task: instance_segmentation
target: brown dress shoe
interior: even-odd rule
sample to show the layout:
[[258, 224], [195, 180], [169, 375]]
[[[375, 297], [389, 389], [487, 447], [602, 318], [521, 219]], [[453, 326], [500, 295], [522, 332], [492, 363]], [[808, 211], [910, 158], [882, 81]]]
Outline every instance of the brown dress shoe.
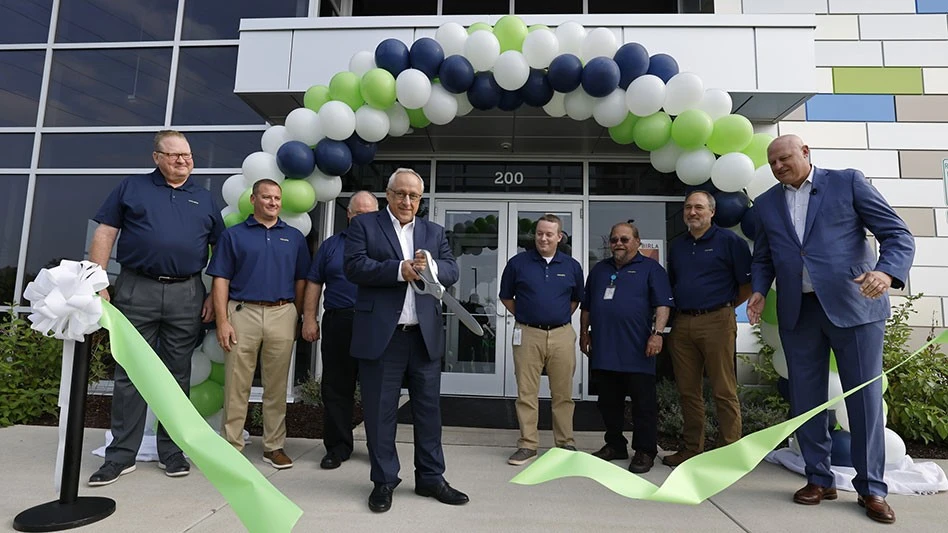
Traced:
[[804, 505], [817, 505], [823, 500], [837, 500], [837, 492], [835, 488], [831, 487], [825, 487], [812, 483], [807, 483], [807, 485], [796, 492], [793, 497], [793, 502]]
[[667, 455], [662, 458], [662, 463], [671, 467], [676, 467], [688, 460], [698, 455], [698, 453], [686, 450], [681, 450], [671, 455]]
[[867, 516], [873, 520], [882, 523], [889, 524], [894, 523], [896, 519], [894, 511], [885, 500], [885, 498], [880, 496], [866, 496], [860, 495], [857, 499], [858, 504], [866, 509]]

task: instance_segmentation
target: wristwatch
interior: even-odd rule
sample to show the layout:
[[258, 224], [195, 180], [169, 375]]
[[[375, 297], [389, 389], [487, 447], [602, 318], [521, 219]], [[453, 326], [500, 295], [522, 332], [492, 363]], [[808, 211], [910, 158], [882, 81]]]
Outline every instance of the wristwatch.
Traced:
[[666, 334], [662, 331], [652, 330], [651, 335], [662, 337], [666, 336], [664, 335]]

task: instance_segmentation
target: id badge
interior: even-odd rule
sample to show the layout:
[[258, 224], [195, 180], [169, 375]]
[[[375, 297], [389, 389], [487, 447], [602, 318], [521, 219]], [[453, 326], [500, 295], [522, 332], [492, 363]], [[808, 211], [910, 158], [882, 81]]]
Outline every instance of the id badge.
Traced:
[[603, 300], [609, 300], [613, 299], [615, 291], [615, 287], [614, 286], [610, 286], [605, 289]]
[[522, 332], [521, 328], [516, 328], [513, 330], [512, 341], [512, 346], [520, 346], [522, 342]]

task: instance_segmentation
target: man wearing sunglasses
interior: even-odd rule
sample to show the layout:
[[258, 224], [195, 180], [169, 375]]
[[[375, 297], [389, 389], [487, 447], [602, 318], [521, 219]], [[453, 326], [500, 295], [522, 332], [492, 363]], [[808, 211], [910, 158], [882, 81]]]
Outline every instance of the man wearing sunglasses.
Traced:
[[657, 453], [657, 428], [656, 357], [662, 349], [664, 331], [674, 300], [666, 271], [658, 262], [639, 253], [640, 242], [638, 229], [632, 224], [623, 222], [614, 225], [609, 236], [613, 257], [602, 260], [592, 268], [587, 279], [581, 313], [580, 348], [590, 359], [590, 377], [598, 392], [597, 405], [606, 427], [604, 446], [592, 455], [608, 461], [628, 458], [627, 441], [623, 434], [625, 402], [626, 395], [631, 398], [633, 427], [632, 446], [634, 453], [628, 471], [641, 474], [650, 471]]

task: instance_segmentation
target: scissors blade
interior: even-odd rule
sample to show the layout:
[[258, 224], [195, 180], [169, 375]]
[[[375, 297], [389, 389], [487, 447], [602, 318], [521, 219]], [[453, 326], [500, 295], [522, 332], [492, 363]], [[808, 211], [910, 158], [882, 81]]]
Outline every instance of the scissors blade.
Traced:
[[466, 327], [475, 334], [479, 336], [483, 336], [484, 332], [481, 326], [467, 310], [449, 293], [445, 291], [442, 296], [441, 300], [445, 304], [449, 311], [453, 312]]

